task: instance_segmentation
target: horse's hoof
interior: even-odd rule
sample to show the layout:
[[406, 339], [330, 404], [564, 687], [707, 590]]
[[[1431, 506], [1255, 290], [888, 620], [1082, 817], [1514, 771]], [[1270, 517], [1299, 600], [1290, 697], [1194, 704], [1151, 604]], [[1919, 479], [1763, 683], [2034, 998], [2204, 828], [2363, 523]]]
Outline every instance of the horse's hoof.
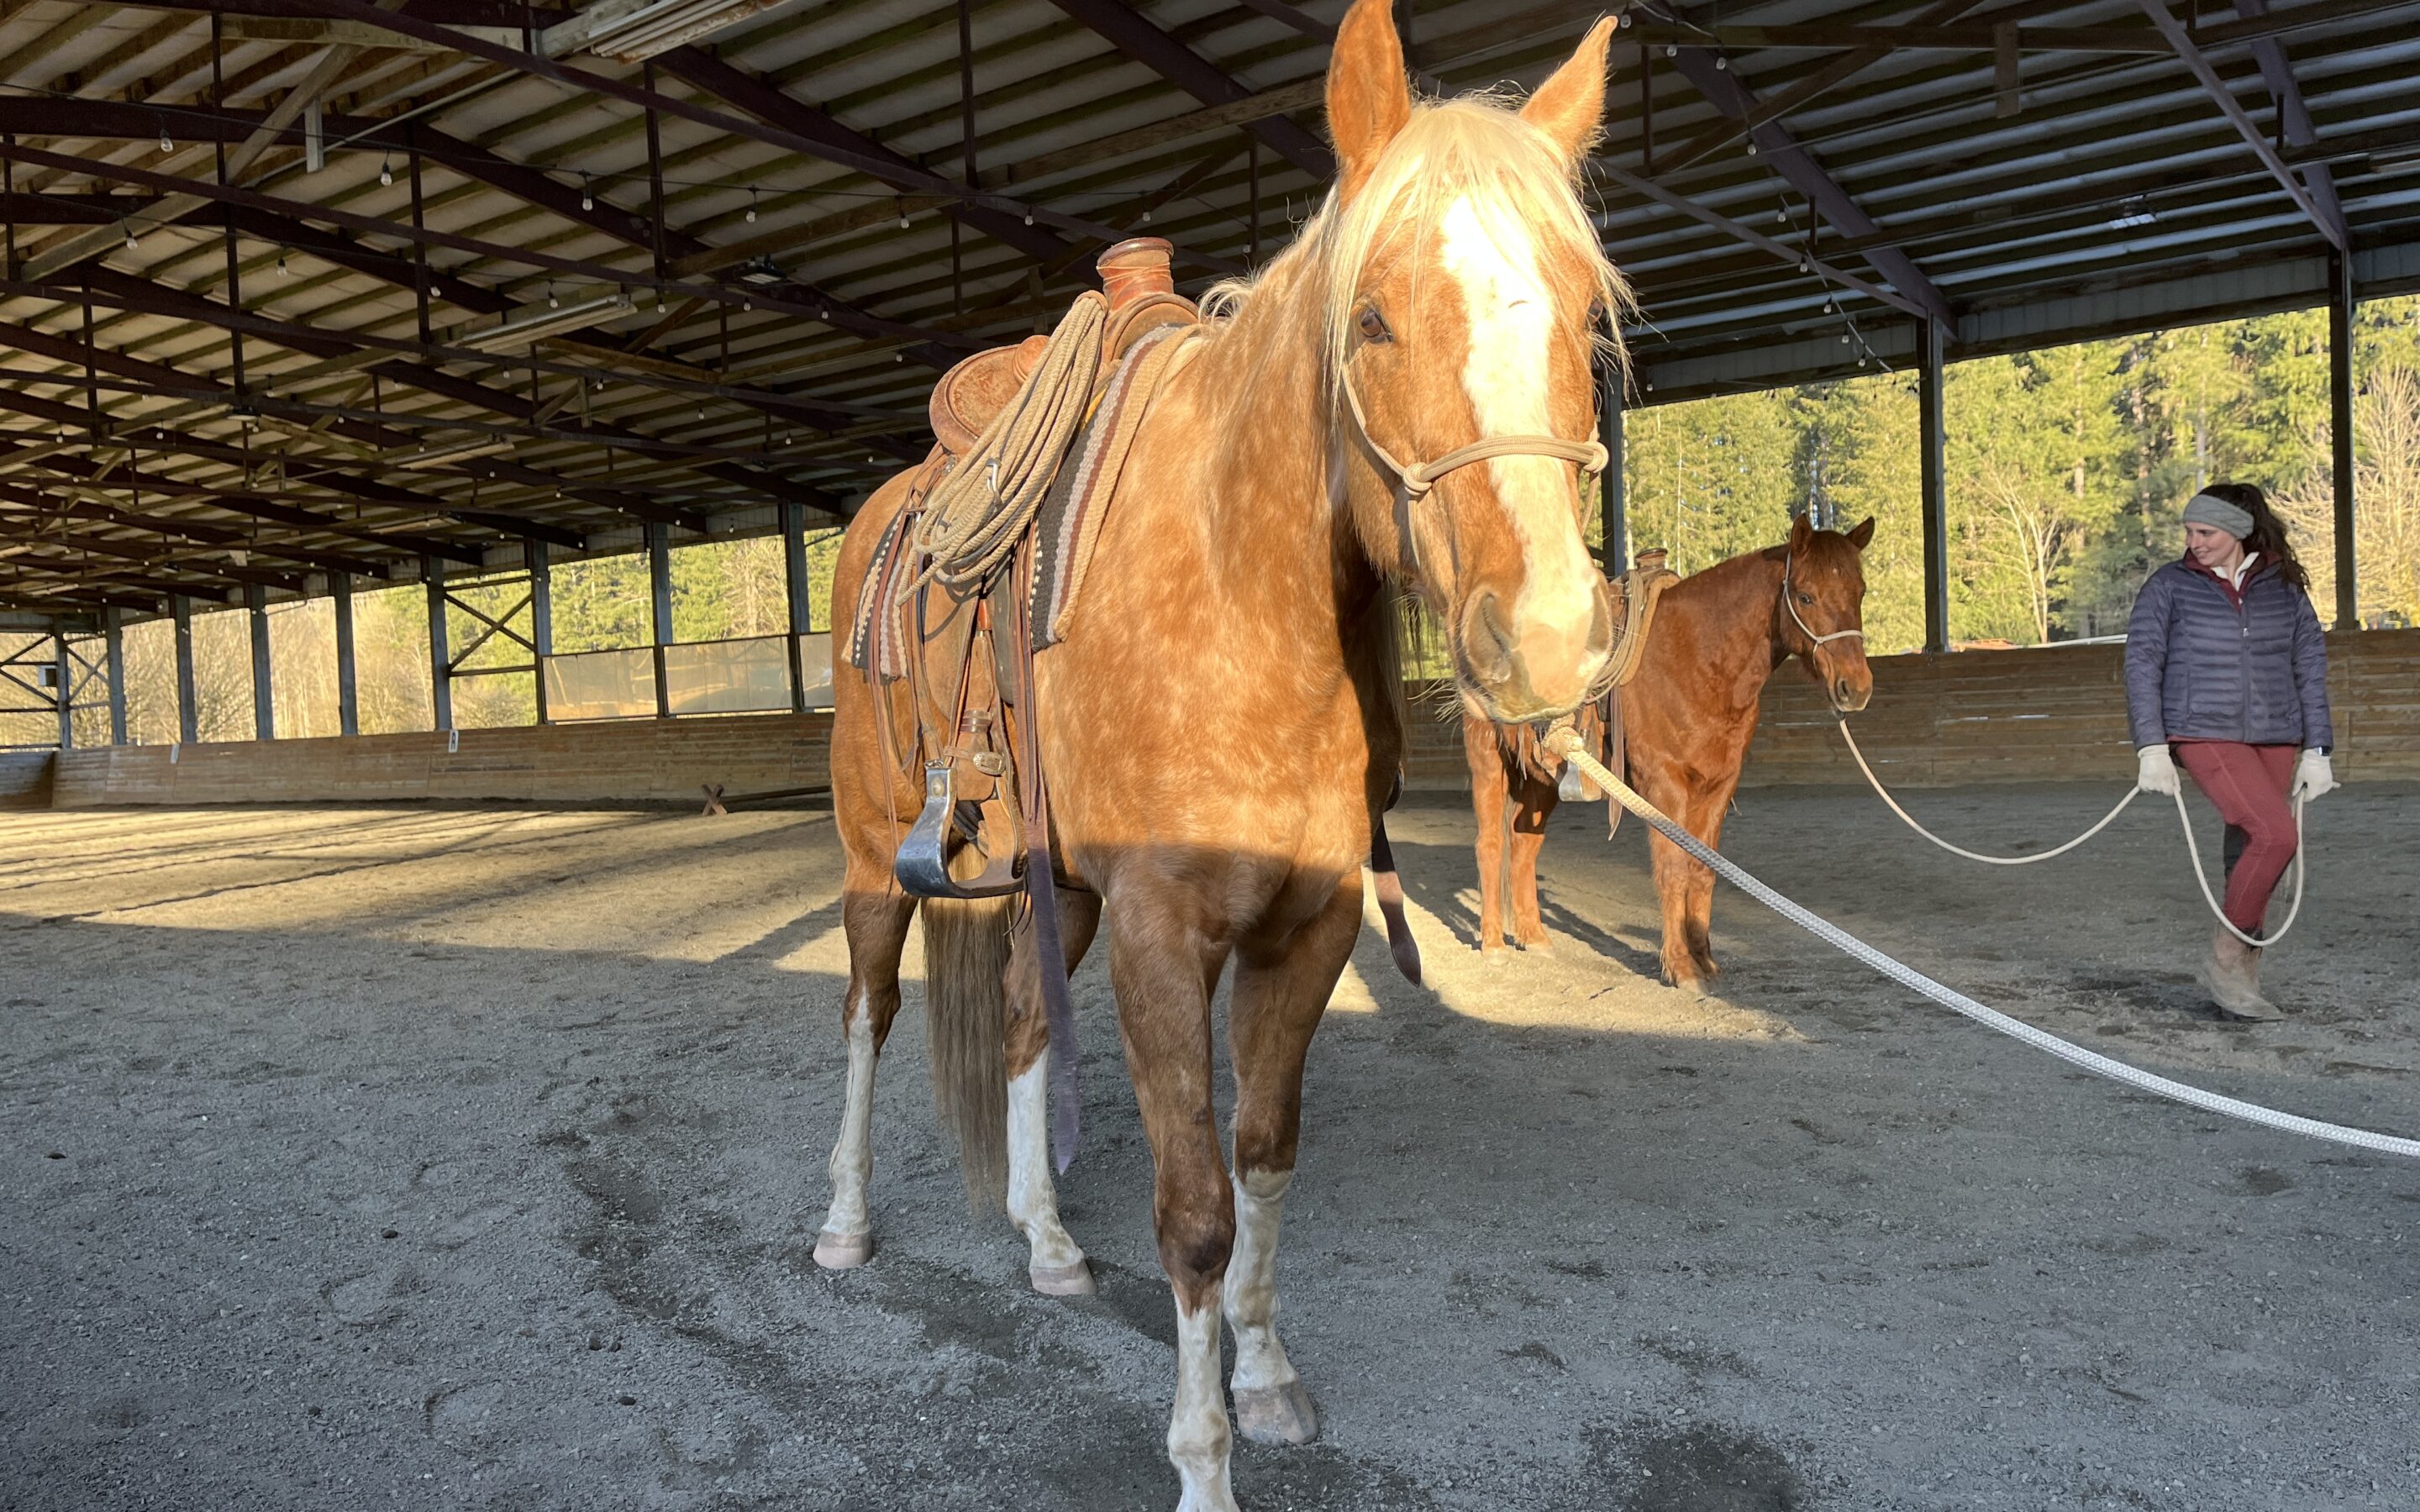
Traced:
[[1401, 941], [1390, 944], [1390, 952], [1400, 974], [1412, 985], [1420, 985], [1422, 978], [1422, 962], [1417, 943], [1407, 937]]
[[1095, 1294], [1096, 1288], [1087, 1261], [1079, 1259], [1073, 1264], [1064, 1266], [1031, 1266], [1029, 1270], [1030, 1282], [1036, 1293], [1052, 1296], [1086, 1296]]
[[1315, 1441], [1319, 1430], [1317, 1412], [1307, 1389], [1298, 1378], [1277, 1387], [1235, 1390], [1233, 1394], [1236, 1425], [1246, 1438], [1257, 1443], [1302, 1444]]
[[1521, 941], [1522, 949], [1528, 953], [1550, 957], [1555, 954], [1555, 948], [1550, 936], [1541, 935], [1535, 938]]
[[1512, 951], [1501, 943], [1481, 947], [1481, 952], [1483, 962], [1492, 966], [1500, 966], [1510, 962], [1512, 956]]
[[866, 1264], [873, 1257], [873, 1242], [870, 1233], [848, 1235], [837, 1234], [827, 1230], [820, 1233], [814, 1251], [814, 1259], [820, 1268], [832, 1271], [852, 1269]]

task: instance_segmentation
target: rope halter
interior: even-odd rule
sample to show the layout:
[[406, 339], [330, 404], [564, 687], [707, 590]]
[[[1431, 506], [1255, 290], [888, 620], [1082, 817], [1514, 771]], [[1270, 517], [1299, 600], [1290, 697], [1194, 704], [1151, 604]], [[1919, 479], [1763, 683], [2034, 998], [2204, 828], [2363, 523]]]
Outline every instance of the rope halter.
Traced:
[[[1350, 378], [1340, 374], [1339, 382], [1364, 443], [1400, 480], [1409, 502], [1419, 504], [1445, 475], [1475, 463], [1507, 455], [1539, 455], [1576, 464], [1580, 468], [1583, 487], [1606, 471], [1609, 454], [1598, 441], [1575, 441], [1549, 435], [1512, 435], [1482, 438], [1427, 462], [1405, 464], [1376, 441]], [[1417, 540], [1412, 544], [1417, 561]]]
[[[1795, 556], [1785, 547], [1784, 564], [1780, 592], [1781, 602], [1791, 620], [1810, 643], [1810, 653], [1820, 656], [1824, 646], [1833, 641], [1853, 638], [1862, 642], [1865, 638], [1861, 628], [1848, 628], [1823, 635], [1814, 632], [1798, 611], [1791, 587], [1791, 574]], [[1827, 679], [1823, 687], [1826, 698], [1838, 713], [1838, 706], [1834, 697], [1831, 682]]]

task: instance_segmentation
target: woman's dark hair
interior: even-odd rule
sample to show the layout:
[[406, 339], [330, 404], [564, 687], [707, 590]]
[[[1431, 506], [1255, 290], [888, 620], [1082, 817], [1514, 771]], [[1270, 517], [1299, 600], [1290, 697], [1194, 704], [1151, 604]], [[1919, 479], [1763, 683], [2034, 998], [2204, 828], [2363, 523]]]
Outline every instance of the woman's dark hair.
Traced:
[[2273, 564], [2283, 580], [2308, 593], [2310, 579], [2288, 544], [2286, 527], [2272, 509], [2261, 488], [2249, 484], [2221, 483], [2208, 485], [2200, 490], [2251, 514], [2254, 523], [2242, 545], [2246, 553], [2258, 552], [2263, 560]]

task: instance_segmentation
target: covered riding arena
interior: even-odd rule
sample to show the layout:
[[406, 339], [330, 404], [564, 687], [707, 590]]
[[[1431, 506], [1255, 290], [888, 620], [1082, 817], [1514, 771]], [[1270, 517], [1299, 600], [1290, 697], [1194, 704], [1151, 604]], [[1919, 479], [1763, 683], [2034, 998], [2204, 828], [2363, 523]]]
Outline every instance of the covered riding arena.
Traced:
[[[959, 356], [1047, 328], [1117, 236], [1169, 237], [1188, 295], [1283, 246], [1330, 177], [1319, 88], [1341, 4], [1055, 0], [527, 8], [493, 0], [226, 0], [132, 8], [33, 0], [0, 8], [0, 1506], [31, 1508], [1164, 1507], [1171, 1320], [1151, 1230], [1151, 1173], [1099, 950], [1075, 978], [1089, 1134], [1059, 1194], [1098, 1294], [1035, 1295], [1015, 1231], [970, 1211], [924, 1082], [919, 947], [876, 1095], [875, 1261], [828, 1273], [812, 1259], [843, 1088], [841, 860], [827, 798], [832, 534], [881, 478], [926, 453], [925, 392]], [[1557, 813], [1543, 869], [1551, 949], [1482, 964], [1459, 731], [1417, 727], [1392, 836], [1425, 980], [1403, 980], [1372, 915], [1313, 1048], [1280, 1278], [1288, 1347], [1321, 1409], [1315, 1443], [1235, 1446], [1234, 1491], [1246, 1508], [2399, 1510], [2420, 1504], [2420, 1169], [2222, 1119], [2097, 1080], [1944, 1012], [1726, 890], [1710, 995], [1663, 987], [1642, 828], [1575, 803]], [[2132, 773], [2117, 642], [2062, 620], [2045, 644], [1983, 648], [1961, 495], [1959, 365], [2258, 317], [2316, 319], [2312, 509], [2294, 527], [2322, 588], [2341, 789], [2310, 809], [2304, 910], [2271, 967], [2284, 1024], [2220, 1023], [2190, 976], [2206, 917], [2165, 800], [2139, 802], [2076, 856], [1986, 870], [1927, 847], [1873, 797], [1797, 667], [1776, 671], [1724, 854], [1882, 950], [2056, 1035], [2188, 1083], [2341, 1125], [2420, 1134], [2420, 633], [2381, 592], [2412, 572], [2391, 455], [2354, 421], [2383, 383], [2372, 337], [2420, 286], [2420, 6], [2374, 0], [1925, 8], [1779, 4], [1625, 11], [1588, 201], [1639, 303], [1601, 414], [1611, 451], [1702, 401], [1867, 380], [1909, 393], [1905, 646], [1878, 643], [1858, 741], [1913, 812], [1976, 849], [2038, 852], [2100, 818]], [[1415, 74], [1432, 91], [1538, 82], [1602, 8], [1399, 7]], [[1611, 468], [1589, 535], [1611, 568], [1640, 548], [1653, 477]], [[1831, 464], [1800, 458], [1792, 507], [1836, 523]], [[2135, 521], [2183, 496], [2146, 470]]]

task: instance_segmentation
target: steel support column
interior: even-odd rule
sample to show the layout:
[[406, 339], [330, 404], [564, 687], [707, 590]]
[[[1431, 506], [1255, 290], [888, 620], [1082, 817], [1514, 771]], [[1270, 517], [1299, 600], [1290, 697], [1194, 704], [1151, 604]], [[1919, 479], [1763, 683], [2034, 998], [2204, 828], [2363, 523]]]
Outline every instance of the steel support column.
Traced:
[[1939, 653], [1949, 648], [1946, 511], [1945, 429], [1943, 409], [1942, 332], [1931, 320], [1920, 320], [1917, 327], [1917, 353], [1919, 372], [1919, 455], [1926, 650]]
[[256, 739], [264, 742], [275, 739], [271, 656], [264, 586], [255, 583], [246, 586], [245, 594], [251, 654], [251, 666]]
[[2335, 629], [2359, 629], [2354, 499], [2356, 483], [2352, 337], [2354, 308], [2350, 254], [2342, 251], [2332, 253], [2329, 309], [2329, 345], [2335, 574]]
[[552, 655], [551, 631], [551, 566], [546, 542], [525, 538], [523, 545], [525, 565], [529, 580], [535, 712], [535, 723], [541, 727], [550, 723], [546, 680], [547, 661]]
[[105, 671], [109, 706], [110, 742], [114, 747], [128, 744], [128, 711], [123, 640], [123, 610], [115, 605], [102, 609], [105, 650]]
[[54, 678], [55, 686], [58, 748], [63, 752], [74, 748], [72, 719], [74, 659], [70, 654], [67, 635], [61, 631], [53, 636]]
[[664, 648], [672, 642], [672, 590], [669, 562], [669, 526], [654, 521], [647, 526], [647, 556], [651, 594], [652, 651], [657, 717], [670, 717], [671, 711]]
[[447, 603], [444, 582], [446, 566], [440, 558], [424, 558], [424, 578], [427, 594], [434, 729], [447, 733], [455, 728], [450, 686], [451, 678], [447, 624]]
[[191, 601], [189, 595], [176, 594], [171, 599], [173, 618], [178, 738], [181, 743], [194, 743], [197, 739], [197, 713], [191, 617]]
[[1607, 453], [1606, 468], [1600, 480], [1601, 540], [1601, 563], [1606, 577], [1617, 576], [1627, 568], [1629, 554], [1626, 512], [1626, 475], [1624, 451], [1624, 378], [1619, 363], [1609, 363], [1602, 386], [1599, 413], [1600, 441]]
[[334, 620], [337, 691], [339, 707], [340, 734], [347, 736], [359, 735], [358, 684], [351, 574], [339, 571], [330, 577]]
[[800, 638], [812, 631], [810, 592], [805, 555], [803, 506], [786, 502], [781, 506], [782, 533], [787, 619], [786, 651], [792, 713], [805, 712], [804, 671]]

